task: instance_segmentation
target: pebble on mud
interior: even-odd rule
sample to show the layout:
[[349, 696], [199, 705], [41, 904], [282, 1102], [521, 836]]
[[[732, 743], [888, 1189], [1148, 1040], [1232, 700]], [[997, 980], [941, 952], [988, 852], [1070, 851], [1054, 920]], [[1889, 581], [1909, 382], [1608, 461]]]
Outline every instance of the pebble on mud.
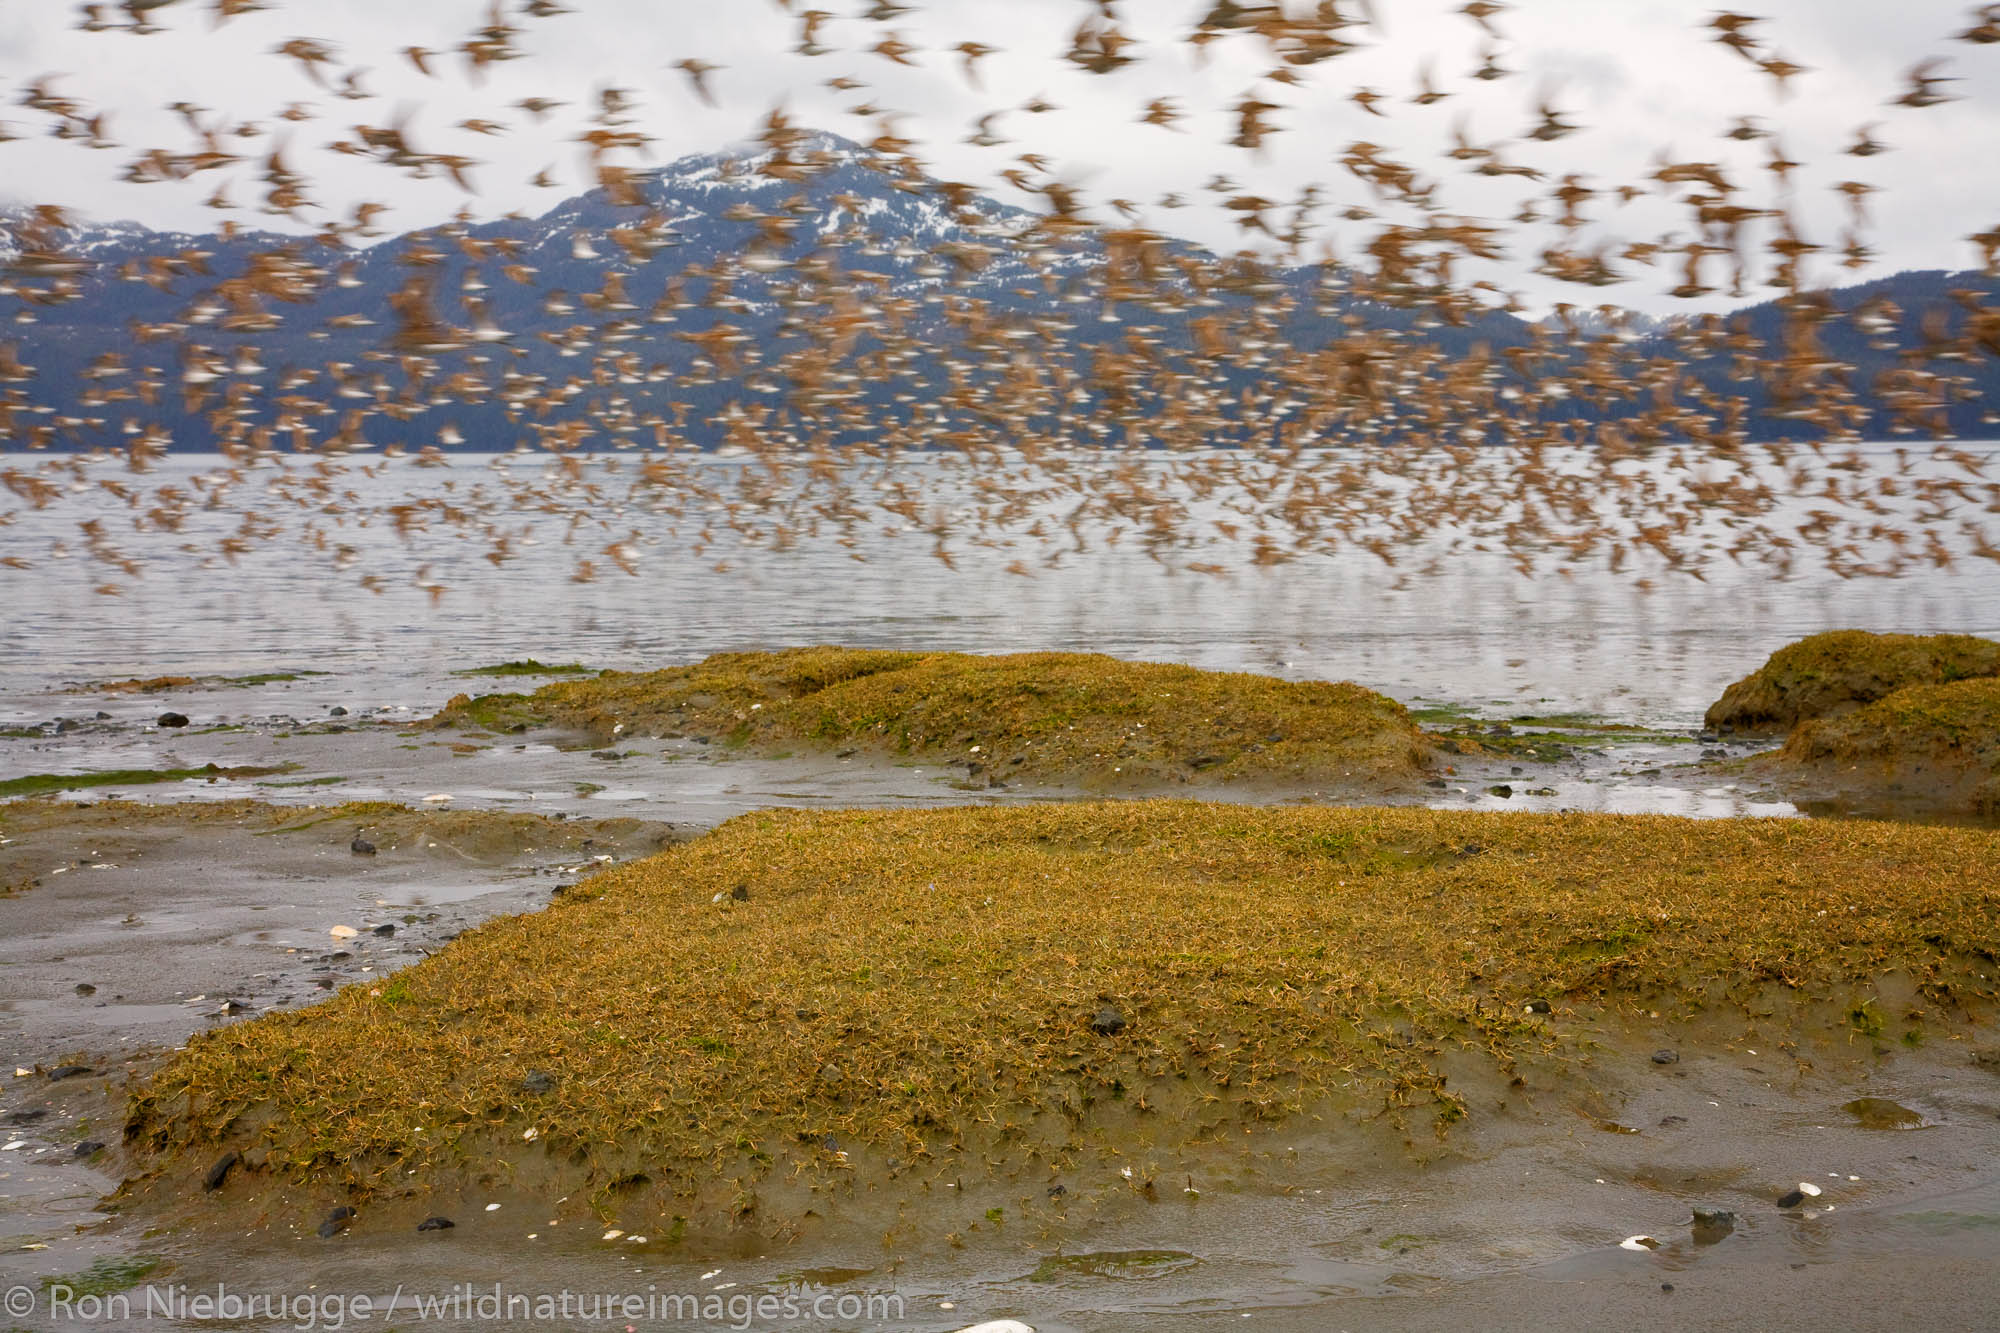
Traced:
[[373, 843], [358, 835], [350, 842], [350, 850], [354, 855], [371, 856], [376, 855], [377, 849]]
[[1126, 1018], [1113, 1006], [1106, 1004], [1089, 1020], [1092, 1031], [1101, 1036], [1113, 1036], [1125, 1030], [1128, 1025]]
[[91, 1074], [93, 1070], [89, 1067], [80, 1065], [64, 1065], [49, 1071], [47, 1077], [50, 1082], [61, 1081]]
[[176, 712], [165, 712], [157, 718], [156, 725], [163, 728], [183, 728], [190, 725], [190, 720], [186, 715]]
[[96, 1153], [105, 1149], [107, 1145], [103, 1141], [95, 1140], [87, 1140], [76, 1144], [72, 1151], [74, 1157], [81, 1159], [91, 1157]]
[[1713, 1244], [1732, 1232], [1737, 1221], [1735, 1211], [1725, 1208], [1706, 1205], [1697, 1205], [1692, 1208], [1692, 1226], [1694, 1239], [1697, 1245]]
[[1677, 1051], [1669, 1049], [1662, 1049], [1652, 1053], [1651, 1060], [1654, 1064], [1663, 1066], [1677, 1064], [1679, 1057]]
[[555, 1088], [557, 1080], [553, 1075], [544, 1071], [536, 1070], [528, 1073], [522, 1080], [522, 1086], [525, 1091], [539, 1095], [549, 1093]]
[[425, 1219], [417, 1225], [416, 1230], [420, 1232], [429, 1232], [453, 1229], [456, 1225], [452, 1220], [441, 1216], [433, 1216]]
[[331, 1238], [344, 1232], [356, 1216], [356, 1210], [348, 1206], [341, 1206], [332, 1210], [318, 1226], [317, 1233], [321, 1238]]
[[1806, 1197], [1803, 1192], [1795, 1189], [1781, 1196], [1777, 1201], [1777, 1206], [1784, 1211], [1797, 1208], [1803, 1204]]

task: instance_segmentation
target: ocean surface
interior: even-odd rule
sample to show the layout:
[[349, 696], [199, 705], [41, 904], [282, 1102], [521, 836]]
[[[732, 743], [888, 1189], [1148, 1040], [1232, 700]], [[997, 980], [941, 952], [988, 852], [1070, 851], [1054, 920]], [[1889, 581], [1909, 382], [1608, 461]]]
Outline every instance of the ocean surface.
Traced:
[[[387, 700], [429, 701], [452, 669], [525, 657], [627, 669], [688, 662], [714, 651], [823, 643], [978, 651], [1081, 650], [1294, 677], [1349, 679], [1407, 702], [1588, 713], [1649, 726], [1691, 726], [1722, 689], [1788, 641], [1828, 628], [2000, 634], [2000, 562], [1971, 556], [1895, 578], [1839, 578], [1804, 548], [1789, 578], [1755, 561], [1714, 560], [1698, 578], [1674, 570], [1545, 559], [1532, 577], [1518, 573], [1506, 554], [1445, 545], [1400, 551], [1395, 565], [1354, 546], [1264, 567], [1218, 539], [1155, 558], [1130, 539], [1047, 560], [1048, 550], [966, 524], [951, 543], [952, 568], [932, 556], [932, 537], [879, 514], [853, 547], [806, 535], [785, 550], [732, 532], [720, 502], [692, 521], [620, 499], [631, 459], [587, 460], [561, 478], [537, 455], [454, 455], [446, 468], [392, 462], [371, 476], [349, 469], [336, 485], [351, 501], [304, 506], [276, 469], [253, 470], [212, 508], [194, 508], [178, 533], [137, 532], [127, 508], [82, 479], [47, 508], [0, 508], [0, 547], [30, 568], [0, 568], [0, 710], [25, 719], [8, 701], [74, 682], [137, 675], [323, 670]], [[478, 524], [509, 539], [511, 559], [490, 564], [487, 540], [439, 521], [402, 535], [380, 514], [388, 505], [431, 501], [493, 511]], [[223, 464], [216, 456], [177, 455], [137, 480], [106, 464], [93, 475], [208, 494]], [[906, 475], [940, 514], [969, 517], [964, 476], [913, 460]], [[90, 559], [78, 524], [97, 519], [104, 542], [136, 560], [137, 578]], [[217, 543], [244, 528], [245, 509], [265, 531], [231, 559]], [[1970, 503], [1935, 528], [1953, 534], [1986, 516]], [[1908, 500], [1900, 521], [1921, 546], [1928, 517]], [[1887, 444], [1861, 451], [1886, 477], [1896, 466]], [[745, 463], [718, 458], [702, 462], [719, 480], [739, 475]], [[601, 553], [614, 540], [633, 558], [629, 575]], [[594, 581], [572, 581], [580, 559], [598, 566]]]

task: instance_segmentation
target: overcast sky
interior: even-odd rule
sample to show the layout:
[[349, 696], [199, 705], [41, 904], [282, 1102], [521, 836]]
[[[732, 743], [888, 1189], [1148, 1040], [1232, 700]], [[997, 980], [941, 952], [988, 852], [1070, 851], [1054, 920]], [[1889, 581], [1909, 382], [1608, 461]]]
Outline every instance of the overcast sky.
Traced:
[[[2000, 223], [2000, 47], [1950, 40], [1974, 20], [1968, 5], [1930, 0], [1769, 0], [1756, 6], [1765, 50], [1808, 68], [1781, 100], [1769, 76], [1710, 37], [1711, 5], [1648, 0], [1527, 0], [1497, 16], [1499, 62], [1516, 74], [1486, 83], [1469, 79], [1489, 40], [1453, 0], [1373, 0], [1379, 21], [1347, 32], [1362, 49], [1305, 70], [1297, 88], [1268, 81], [1274, 62], [1258, 39], [1240, 34], [1198, 50], [1182, 41], [1212, 0], [1129, 0], [1117, 7], [1136, 62], [1108, 76], [1090, 75], [1061, 59], [1095, 0], [929, 0], [883, 23], [861, 17], [876, 0], [817, 0], [835, 13], [818, 37], [829, 55], [797, 55], [798, 19], [770, 0], [571, 0], [567, 16], [523, 17], [526, 0], [507, 0], [525, 55], [473, 83], [461, 56], [438, 56], [426, 78], [399, 51], [410, 45], [449, 51], [482, 22], [490, 0], [331, 0], [276, 4], [215, 27], [209, 0], [179, 0], [151, 12], [161, 33], [77, 32], [78, 4], [12, 0], [0, 31], [0, 69], [12, 90], [0, 120], [18, 140], [0, 145], [0, 197], [180, 229], [293, 225], [259, 212], [261, 157], [281, 137], [326, 218], [378, 200], [395, 230], [438, 221], [469, 202], [480, 215], [543, 211], [585, 185], [577, 136], [602, 87], [629, 89], [656, 164], [743, 138], [778, 104], [797, 122], [868, 140], [885, 126], [850, 113], [863, 101], [909, 113], [895, 125], [939, 175], [977, 183], [1008, 203], [1036, 203], [997, 174], [1033, 152], [1095, 199], [1141, 203], [1150, 225], [1229, 250], [1244, 238], [1205, 184], [1221, 173], [1242, 190], [1282, 202], [1317, 181], [1335, 210], [1373, 201], [1337, 158], [1362, 139], [1442, 180], [1445, 209], [1506, 224], [1513, 262], [1497, 274], [1541, 305], [1553, 294], [1662, 312], [1683, 307], [1662, 294], [1679, 279], [1662, 267], [1612, 289], [1559, 289], [1527, 277], [1523, 263], [1551, 233], [1511, 222], [1523, 199], [1575, 171], [1603, 190], [1646, 181], [1661, 157], [1721, 163], [1754, 207], [1783, 201], [1763, 164], [1773, 141], [1722, 138], [1738, 116], [1752, 116], [1802, 168], [1789, 199], [1810, 240], [1839, 244], [1848, 206], [1830, 187], [1848, 179], [1881, 187], [1868, 201], [1877, 275], [1908, 267], [1969, 267], [1976, 258], [1965, 236]], [[252, 158], [234, 173], [232, 212], [203, 207], [228, 172], [144, 187], [118, 181], [141, 147], [186, 151], [195, 141], [170, 103], [205, 107], [204, 124], [263, 127], [265, 137], [222, 140]], [[478, 158], [476, 196], [324, 150], [358, 124], [386, 125], [407, 111], [417, 148]], [[95, 150], [50, 136], [50, 117], [20, 104], [20, 89], [41, 74], [62, 74], [51, 87], [98, 113], [116, 147]], [[1685, 210], [1654, 194], [1620, 209], [1604, 199], [1585, 210], [1624, 240], [1690, 233]], [[300, 36], [335, 47], [342, 69], [362, 67], [363, 100], [336, 97], [272, 48]], [[1460, 124], [1472, 140], [1549, 174], [1544, 184], [1476, 176], [1441, 154]], [[1919, 111], [1892, 105], [1913, 63], [1941, 55], [1955, 101]], [[1254, 91], [1278, 129], [1260, 153], [1231, 146], [1234, 104]], [[1541, 93], [1584, 129], [1553, 144], [1526, 140]], [[717, 106], [704, 105], [672, 64], [690, 56], [713, 63]], [[1188, 113], [1175, 131], [1138, 123], [1146, 103], [1166, 96]], [[998, 48], [971, 86], [952, 47], [968, 40]], [[1840, 154], [1867, 122], [1894, 151], [1865, 159]], [[979, 115], [1002, 108], [999, 147], [965, 144]], [[866, 49], [892, 32], [917, 50], [906, 69]], [[1449, 98], [1428, 107], [1409, 103], [1425, 65]], [[512, 104], [531, 96], [568, 102], [541, 123]], [[1372, 224], [1338, 223], [1327, 232], [1338, 253]], [[1349, 100], [1363, 86], [1385, 94], [1378, 117]], [[469, 116], [505, 123], [498, 137], [455, 128]], [[302, 102], [317, 118], [288, 124], [275, 113]], [[844, 74], [869, 86], [842, 94], [824, 83]], [[1060, 108], [1040, 115], [1017, 109], [1039, 94]], [[537, 189], [529, 179], [551, 165], [557, 185]], [[1173, 191], [1192, 206], [1157, 207]]]

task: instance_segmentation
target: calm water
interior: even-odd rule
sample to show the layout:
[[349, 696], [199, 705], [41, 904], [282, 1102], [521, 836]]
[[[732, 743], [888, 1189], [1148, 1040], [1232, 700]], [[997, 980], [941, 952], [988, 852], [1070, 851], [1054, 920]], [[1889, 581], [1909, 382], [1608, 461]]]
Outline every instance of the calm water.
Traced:
[[[351, 553], [347, 570], [305, 544], [255, 471], [248, 486], [174, 535], [130, 533], [123, 508], [83, 488], [42, 512], [20, 505], [0, 544], [33, 562], [29, 570], [0, 569], [0, 692], [16, 700], [65, 681], [132, 674], [231, 674], [312, 666], [400, 701], [430, 698], [449, 669], [525, 656], [627, 668], [687, 661], [717, 650], [822, 642], [984, 651], [1063, 649], [1358, 682], [1401, 699], [1562, 708], [1657, 725], [1689, 725], [1725, 685], [1787, 641], [1831, 627], [2000, 634], [2000, 562], [1976, 559], [1898, 579], [1842, 579], [1801, 562], [1798, 576], [1778, 582], [1768, 569], [1718, 562], [1703, 581], [1661, 570], [1645, 571], [1652, 589], [1598, 567], [1523, 578], [1497, 554], [1453, 554], [1422, 576], [1423, 551], [1393, 568], [1359, 550], [1257, 569], [1226, 549], [1198, 548], [1177, 558], [1234, 565], [1227, 577], [1165, 566], [1125, 543], [1043, 567], [1039, 551], [955, 542], [956, 570], [932, 558], [926, 535], [885, 536], [878, 525], [854, 552], [823, 539], [778, 552], [719, 539], [696, 552], [698, 526], [605, 501], [599, 521], [572, 530], [565, 517], [518, 512], [495, 520], [517, 536], [516, 558], [501, 570], [481, 559], [483, 547], [440, 528], [402, 540], [385, 521], [314, 520]], [[459, 455], [447, 469], [393, 464], [378, 477], [346, 476], [362, 511], [402, 498], [465, 499], [475, 486], [498, 491], [497, 477], [538, 478], [542, 461]], [[93, 595], [106, 570], [83, 556], [76, 523], [96, 515], [145, 571], [118, 596]], [[215, 540], [236, 528], [245, 506], [291, 525], [230, 563], [213, 556]], [[176, 457], [145, 480], [151, 487], [215, 472], [216, 458]], [[628, 577], [595, 553], [629, 533], [640, 572]], [[594, 583], [570, 581], [578, 557], [595, 557], [602, 572]], [[962, 484], [930, 468], [936, 493]], [[47, 559], [51, 540], [67, 541], [70, 558]], [[379, 595], [356, 583], [367, 572], [382, 576]], [[1022, 557], [1035, 576], [1006, 572]]]

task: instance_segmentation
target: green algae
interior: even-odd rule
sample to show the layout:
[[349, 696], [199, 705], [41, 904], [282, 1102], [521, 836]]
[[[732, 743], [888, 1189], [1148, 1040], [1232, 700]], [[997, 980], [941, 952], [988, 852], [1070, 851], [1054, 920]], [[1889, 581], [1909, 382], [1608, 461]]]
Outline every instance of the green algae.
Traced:
[[699, 840], [589, 879], [544, 912], [488, 922], [394, 978], [347, 987], [326, 1003], [199, 1034], [131, 1098], [126, 1137], [144, 1171], [190, 1182], [225, 1148], [253, 1163], [242, 1190], [429, 1188], [499, 1176], [593, 1197], [642, 1171], [649, 1184], [619, 1196], [619, 1208], [701, 1220], [755, 1212], [759, 1190], [801, 1180], [834, 1188], [862, 1163], [927, 1162], [940, 1171], [1055, 1160], [1126, 1142], [1189, 1145], [1298, 1120], [1331, 1098], [1444, 1132], [1471, 1113], [1467, 1059], [1505, 1076], [1568, 1040], [1556, 1017], [1619, 1014], [1680, 995], [1697, 1011], [1770, 1013], [1772, 990], [1866, 1010], [1883, 975], [1904, 977], [1940, 1025], [1994, 999], [1990, 962], [2000, 955], [1999, 833], [1948, 828], [1394, 809], [1278, 808], [1153, 801], [885, 812], [746, 814]]
[[579, 663], [561, 664], [546, 664], [534, 659], [523, 659], [499, 664], [456, 670], [451, 675], [462, 677], [492, 677], [586, 675], [595, 674], [595, 669]]
[[1758, 670], [1731, 685], [1705, 715], [1708, 727], [1747, 731], [1784, 730], [1810, 720], [1828, 717], [1877, 701], [1905, 687], [1987, 677], [2000, 673], [2000, 643], [1965, 635], [1876, 634], [1856, 629], [1818, 634], [1781, 648]]
[[38, 774], [0, 781], [0, 799], [31, 796], [109, 786], [132, 786], [196, 780], [246, 780], [295, 771], [296, 765], [224, 768], [211, 764], [200, 768], [185, 769], [96, 771], [78, 774]]
[[865, 747], [900, 758], [965, 766], [970, 777], [991, 782], [1025, 779], [1136, 787], [1160, 783], [1249, 779], [1361, 785], [1414, 776], [1427, 765], [1430, 746], [1402, 706], [1358, 686], [1196, 670], [1186, 666], [1128, 662], [1100, 655], [1045, 653], [986, 656], [819, 647], [771, 653], [721, 653], [691, 666], [646, 673], [607, 672], [589, 681], [555, 682], [532, 693], [455, 697], [432, 723], [510, 732], [548, 725], [578, 728], [596, 735], [689, 736], [767, 752], [805, 743], [824, 749]]

